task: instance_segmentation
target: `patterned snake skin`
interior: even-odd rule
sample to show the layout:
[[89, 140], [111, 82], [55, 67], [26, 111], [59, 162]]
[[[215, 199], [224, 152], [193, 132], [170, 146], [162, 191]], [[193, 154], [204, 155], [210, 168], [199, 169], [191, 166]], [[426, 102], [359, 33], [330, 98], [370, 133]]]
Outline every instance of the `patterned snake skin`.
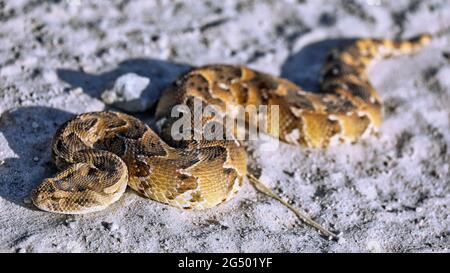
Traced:
[[353, 142], [378, 128], [382, 120], [380, 97], [368, 80], [367, 69], [372, 60], [415, 52], [432, 38], [428, 35], [421, 35], [412, 39], [400, 41], [371, 39], [359, 39], [343, 47], [334, 49], [329, 55], [322, 70], [320, 93], [306, 92], [290, 81], [252, 70], [242, 66], [220, 65], [210, 65], [194, 69], [181, 76], [163, 94], [158, 104], [156, 116], [162, 121], [160, 137], [145, 124], [134, 117], [118, 112], [98, 112], [81, 114], [66, 122], [55, 134], [52, 145], [52, 155], [60, 172], [53, 177], [44, 180], [32, 193], [32, 202], [40, 209], [53, 212], [76, 214], [102, 210], [120, 198], [128, 185], [141, 195], [172, 206], [187, 209], [204, 209], [213, 207], [231, 198], [240, 188], [247, 173], [247, 154], [241, 142], [234, 140], [192, 140], [174, 141], [168, 132], [176, 120], [170, 116], [173, 106], [182, 104], [194, 110], [192, 104], [194, 98], [223, 111], [230, 106], [240, 106], [279, 105], [279, 127], [275, 129], [276, 134], [268, 129], [267, 134], [276, 135], [283, 141], [297, 145], [324, 148], [334, 143]]

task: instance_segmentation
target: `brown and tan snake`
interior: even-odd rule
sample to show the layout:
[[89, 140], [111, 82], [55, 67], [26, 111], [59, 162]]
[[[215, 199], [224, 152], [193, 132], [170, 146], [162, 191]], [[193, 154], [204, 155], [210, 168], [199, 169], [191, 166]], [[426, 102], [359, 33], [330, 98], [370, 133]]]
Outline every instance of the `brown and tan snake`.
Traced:
[[[320, 93], [306, 92], [290, 81], [253, 70], [243, 66], [223, 65], [210, 65], [196, 68], [179, 77], [163, 94], [157, 106], [156, 116], [161, 122], [160, 136], [138, 119], [123, 113], [106, 111], [80, 114], [63, 124], [55, 135], [52, 144], [52, 155], [59, 171], [54, 177], [45, 179], [32, 193], [32, 200], [35, 206], [46, 211], [71, 214], [87, 213], [102, 210], [120, 198], [128, 185], [141, 195], [165, 204], [184, 209], [208, 209], [230, 199], [241, 187], [247, 174], [247, 153], [241, 141], [235, 139], [215, 140], [174, 140], [169, 132], [176, 120], [171, 114], [174, 105], [183, 105], [194, 112], [194, 99], [230, 115], [226, 110], [229, 106], [279, 106], [279, 127], [265, 132], [278, 137], [282, 141], [301, 146], [324, 148], [334, 143], [354, 142], [362, 136], [379, 128], [382, 120], [382, 105], [380, 97], [368, 80], [367, 67], [375, 59], [412, 53], [430, 41], [430, 35], [421, 35], [408, 40], [398, 41], [383, 39], [359, 39], [343, 47], [331, 50], [322, 70]], [[293, 208], [250, 175], [250, 179], [256, 187], [287, 205], [301, 218], [327, 235], [333, 235]], [[210, 120], [204, 118], [202, 125], [206, 125]], [[252, 119], [247, 119], [246, 123], [252, 123]]]

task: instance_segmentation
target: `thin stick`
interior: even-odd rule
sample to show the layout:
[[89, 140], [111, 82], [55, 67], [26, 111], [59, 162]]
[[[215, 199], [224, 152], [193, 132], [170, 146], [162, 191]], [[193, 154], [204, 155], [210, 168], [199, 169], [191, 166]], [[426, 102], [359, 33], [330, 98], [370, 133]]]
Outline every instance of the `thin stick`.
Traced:
[[275, 199], [284, 205], [297, 215], [300, 220], [316, 229], [323, 235], [329, 238], [333, 239], [337, 239], [337, 235], [323, 227], [312, 219], [305, 213], [302, 212], [296, 208], [291, 205], [276, 194], [269, 188], [266, 186], [259, 180], [254, 176], [252, 174], [248, 174], [249, 181], [253, 184], [256, 189], [265, 194]]

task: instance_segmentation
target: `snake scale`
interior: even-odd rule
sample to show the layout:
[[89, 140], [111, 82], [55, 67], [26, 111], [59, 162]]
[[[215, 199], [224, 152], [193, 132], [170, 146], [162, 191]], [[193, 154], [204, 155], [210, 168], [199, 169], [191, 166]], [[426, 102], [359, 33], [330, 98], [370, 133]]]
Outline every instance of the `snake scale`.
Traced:
[[157, 105], [156, 116], [162, 123], [160, 136], [141, 121], [124, 113], [108, 111], [86, 113], [75, 116], [60, 127], [54, 137], [52, 144], [52, 156], [59, 171], [54, 177], [45, 179], [32, 193], [32, 200], [35, 206], [46, 211], [70, 214], [80, 214], [103, 210], [121, 197], [128, 185], [141, 195], [171, 206], [186, 209], [204, 209], [213, 207], [232, 198], [242, 185], [247, 174], [247, 154], [241, 142], [234, 140], [192, 140], [174, 141], [168, 132], [175, 119], [169, 115], [174, 105], [186, 105], [192, 110], [192, 100], [197, 99], [222, 111], [229, 105], [278, 105], [280, 109], [278, 135], [279, 139], [285, 142], [306, 147], [324, 148], [334, 143], [357, 141], [361, 136], [376, 130], [382, 121], [382, 104], [379, 96], [368, 80], [367, 69], [372, 60], [412, 53], [430, 41], [431, 37], [425, 34], [407, 40], [371, 39], [357, 39], [345, 46], [335, 48], [329, 53], [321, 72], [320, 93], [307, 92], [288, 80], [276, 77], [241, 66], [229, 65], [209, 65], [193, 69], [181, 76], [165, 90]]

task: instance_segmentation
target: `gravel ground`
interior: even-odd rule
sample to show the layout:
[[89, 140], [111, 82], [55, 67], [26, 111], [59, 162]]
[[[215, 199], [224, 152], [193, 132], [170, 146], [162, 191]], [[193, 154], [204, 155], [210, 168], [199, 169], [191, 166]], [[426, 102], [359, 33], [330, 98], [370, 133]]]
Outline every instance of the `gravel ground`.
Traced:
[[[32, 1], [0, 1], [0, 252], [450, 252], [450, 183], [448, 146], [450, 138], [450, 2], [445, 0], [411, 1], [304, 0], [264, 1], [114, 1], [98, 0]], [[324, 225], [341, 232], [338, 242], [323, 239], [312, 229], [299, 222], [291, 212], [277, 202], [262, 195], [247, 184], [234, 200], [210, 210], [198, 212], [182, 211], [142, 198], [129, 189], [121, 200], [102, 212], [79, 216], [67, 216], [38, 211], [30, 204], [29, 193], [42, 179], [55, 173], [49, 150], [51, 138], [58, 126], [74, 114], [108, 108], [101, 100], [101, 93], [112, 86], [119, 76], [130, 73], [151, 79], [146, 95], [154, 102], [166, 85], [191, 66], [213, 63], [245, 64], [255, 69], [289, 78], [308, 90], [317, 90], [317, 75], [327, 50], [347, 38], [371, 36], [378, 37], [409, 37], [424, 32], [436, 34], [432, 44], [417, 54], [380, 62], [370, 70], [370, 77], [385, 102], [385, 121], [378, 136], [368, 138], [355, 145], [342, 145], [325, 151], [302, 149], [283, 144], [274, 152], [263, 151], [259, 142], [250, 143], [251, 165], [261, 172], [261, 178], [281, 195], [306, 211]], [[151, 111], [137, 116], [152, 123]]]

